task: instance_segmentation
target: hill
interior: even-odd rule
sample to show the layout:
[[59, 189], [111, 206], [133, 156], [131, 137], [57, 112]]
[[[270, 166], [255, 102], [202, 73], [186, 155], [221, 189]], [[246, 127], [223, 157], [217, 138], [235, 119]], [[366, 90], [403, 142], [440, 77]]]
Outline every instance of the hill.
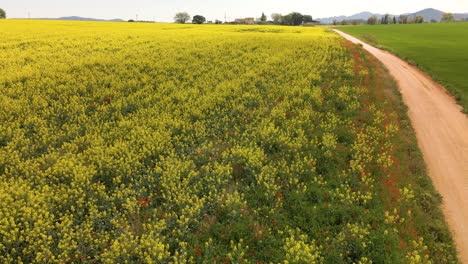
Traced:
[[437, 10], [432, 8], [428, 8], [414, 13], [408, 14], [409, 17], [413, 17], [420, 16], [424, 17], [424, 21], [431, 21], [433, 20], [440, 21], [444, 13], [443, 11]]
[[105, 20], [107, 19], [102, 19], [90, 18], [75, 16], [70, 16], [66, 17], [61, 17], [56, 20], [64, 20], [81, 21], [105, 21], [120, 22], [124, 22], [125, 20], [117, 18], [113, 19]]
[[[412, 17], [418, 16], [423, 16], [425, 21], [428, 22], [432, 20], [441, 21], [442, 17], [445, 12], [436, 9], [430, 8], [429, 8], [410, 14], [408, 14]], [[468, 17], [468, 13], [454, 13], [454, 16], [456, 20], [464, 20]]]

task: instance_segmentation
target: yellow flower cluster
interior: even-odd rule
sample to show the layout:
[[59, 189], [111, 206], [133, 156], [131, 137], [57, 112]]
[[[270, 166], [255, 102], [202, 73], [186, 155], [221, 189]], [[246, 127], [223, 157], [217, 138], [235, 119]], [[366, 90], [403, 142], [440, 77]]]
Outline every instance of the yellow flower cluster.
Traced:
[[430, 264], [433, 262], [429, 259], [429, 255], [427, 254], [428, 250], [427, 246], [424, 245], [424, 241], [423, 238], [419, 238], [419, 239], [411, 241], [411, 247], [414, 249], [408, 253], [406, 257], [407, 261], [407, 263], [414, 264]]
[[320, 255], [320, 247], [316, 245], [314, 241], [310, 241], [307, 235], [301, 233], [301, 231], [297, 229], [298, 230], [288, 230], [289, 236], [290, 237], [286, 237], [284, 244], [285, 258], [284, 263], [319, 263], [324, 260]]

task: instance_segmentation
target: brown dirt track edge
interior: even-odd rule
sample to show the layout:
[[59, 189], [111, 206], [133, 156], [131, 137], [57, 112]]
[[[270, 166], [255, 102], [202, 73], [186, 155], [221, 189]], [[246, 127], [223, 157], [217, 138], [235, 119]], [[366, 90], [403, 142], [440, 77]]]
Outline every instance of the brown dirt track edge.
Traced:
[[462, 263], [468, 263], [468, 117], [461, 112], [461, 108], [444, 88], [418, 69], [392, 54], [374, 47], [338, 30], [334, 31], [351, 42], [362, 45], [362, 47], [382, 62], [397, 82], [405, 104], [408, 106], [410, 119], [414, 128], [420, 149], [423, 153], [429, 174], [436, 189], [443, 196], [443, 212], [452, 232], [457, 248]]

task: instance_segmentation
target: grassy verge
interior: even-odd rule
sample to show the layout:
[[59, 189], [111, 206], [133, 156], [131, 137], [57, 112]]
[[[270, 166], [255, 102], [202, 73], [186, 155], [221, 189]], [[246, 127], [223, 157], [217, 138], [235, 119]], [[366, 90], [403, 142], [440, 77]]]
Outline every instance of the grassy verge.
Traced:
[[365, 52], [371, 74], [372, 86], [375, 87], [376, 97], [385, 98], [385, 107], [386, 111], [394, 111], [398, 117], [400, 128], [400, 134], [393, 143], [396, 148], [396, 156], [400, 162], [400, 166], [404, 169], [405, 174], [401, 175], [399, 181], [409, 184], [414, 187], [415, 205], [413, 211], [414, 218], [413, 223], [414, 230], [409, 230], [415, 234], [419, 234], [424, 240], [431, 255], [431, 259], [437, 260], [437, 263], [457, 263], [456, 249], [447, 224], [440, 208], [442, 201], [441, 197], [434, 188], [432, 182], [427, 174], [426, 167], [422, 154], [418, 146], [416, 136], [407, 113], [408, 111], [407, 106], [404, 104], [396, 82], [385, 67], [373, 56]]

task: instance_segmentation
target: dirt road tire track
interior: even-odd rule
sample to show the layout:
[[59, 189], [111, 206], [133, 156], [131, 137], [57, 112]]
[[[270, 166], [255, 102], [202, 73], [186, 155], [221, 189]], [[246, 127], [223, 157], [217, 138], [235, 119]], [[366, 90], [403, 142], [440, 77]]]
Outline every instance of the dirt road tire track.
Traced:
[[436, 189], [443, 196], [443, 212], [452, 232], [462, 263], [468, 264], [468, 117], [461, 112], [461, 107], [456, 103], [455, 99], [448, 94], [446, 90], [418, 69], [392, 54], [369, 45], [353, 37], [338, 30], [334, 31], [351, 42], [361, 44], [363, 48], [373, 55], [383, 63], [398, 83], [403, 99], [409, 110], [409, 116], [415, 131], [419, 146], [422, 150], [429, 174]]

